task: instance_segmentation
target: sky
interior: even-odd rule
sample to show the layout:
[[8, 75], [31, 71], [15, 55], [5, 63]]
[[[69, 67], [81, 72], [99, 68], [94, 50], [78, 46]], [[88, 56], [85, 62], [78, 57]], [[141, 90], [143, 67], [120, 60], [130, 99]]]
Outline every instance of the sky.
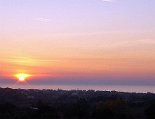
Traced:
[[155, 85], [155, 16], [155, 0], [0, 0], [0, 84], [8, 83], [12, 83], [16, 81], [17, 77], [15, 77], [16, 74], [23, 73], [31, 75], [27, 81], [36, 84], [72, 84], [72, 83], [80, 85], [85, 84], [92, 84], [97, 85], [102, 84], [106, 84]]

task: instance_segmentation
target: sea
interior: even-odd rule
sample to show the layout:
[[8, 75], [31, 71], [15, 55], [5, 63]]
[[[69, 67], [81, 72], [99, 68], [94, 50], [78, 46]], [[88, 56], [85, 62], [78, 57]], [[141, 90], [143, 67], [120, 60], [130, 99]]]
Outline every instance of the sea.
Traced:
[[65, 85], [67, 84], [63, 85], [62, 84], [60, 85], [50, 85], [46, 84], [46, 85], [39, 84], [37, 85], [31, 84], [25, 83], [27, 84], [0, 84], [1, 89], [2, 88], [6, 88], [21, 89], [49, 89], [56, 90], [60, 89], [65, 90], [87, 90], [104, 91], [113, 91], [124, 92], [128, 92], [145, 93], [155, 93], [155, 86], [151, 85], [152, 86], [144, 85]]

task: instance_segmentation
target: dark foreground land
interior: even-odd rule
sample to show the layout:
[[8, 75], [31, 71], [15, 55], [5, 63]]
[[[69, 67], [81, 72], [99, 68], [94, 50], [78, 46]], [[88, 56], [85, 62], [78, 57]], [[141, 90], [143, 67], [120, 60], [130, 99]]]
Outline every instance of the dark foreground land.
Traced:
[[148, 94], [136, 93], [126, 93], [111, 91], [113, 92], [103, 91], [96, 91], [90, 90], [86, 91], [76, 90], [69, 91], [59, 90], [32, 90], [16, 89], [4, 88], [0, 88], [0, 119], [155, 119], [155, 94], [147, 93]]

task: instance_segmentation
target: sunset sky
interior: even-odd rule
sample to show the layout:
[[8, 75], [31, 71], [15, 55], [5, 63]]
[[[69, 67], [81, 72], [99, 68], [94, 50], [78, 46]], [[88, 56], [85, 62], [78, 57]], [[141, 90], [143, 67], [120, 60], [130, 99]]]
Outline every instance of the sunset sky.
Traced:
[[16, 82], [15, 74], [24, 73], [30, 75], [28, 82], [47, 84], [48, 83], [60, 83], [93, 84], [107, 83], [130, 84], [151, 84], [155, 85], [155, 0], [0, 0], [0, 84]]

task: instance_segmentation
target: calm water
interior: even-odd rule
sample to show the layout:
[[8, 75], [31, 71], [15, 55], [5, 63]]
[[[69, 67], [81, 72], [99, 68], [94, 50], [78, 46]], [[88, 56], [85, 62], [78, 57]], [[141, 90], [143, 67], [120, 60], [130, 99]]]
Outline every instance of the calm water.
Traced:
[[89, 89], [97, 90], [108, 91], [112, 91], [116, 90], [114, 91], [127, 92], [132, 92], [143, 93], [150, 92], [155, 93], [155, 86], [135, 86], [119, 85], [34, 85], [26, 84], [22, 84], [18, 85], [20, 84], [6, 85], [7, 84], [3, 85], [5, 84], [1, 85], [0, 86], [4, 88], [7, 87], [13, 88], [18, 89], [16, 88], [31, 89], [57, 89], [55, 90], [59, 89], [70, 90], [76, 89], [83, 90], [91, 90]]

